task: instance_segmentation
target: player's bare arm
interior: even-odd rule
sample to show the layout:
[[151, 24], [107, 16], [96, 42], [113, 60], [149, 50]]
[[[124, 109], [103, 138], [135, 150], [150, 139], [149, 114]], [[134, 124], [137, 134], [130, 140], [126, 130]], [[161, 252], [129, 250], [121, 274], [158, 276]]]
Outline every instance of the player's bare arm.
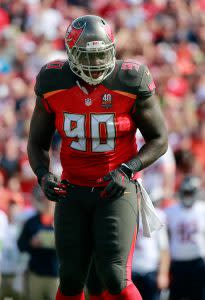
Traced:
[[[157, 99], [155, 95], [153, 95], [146, 100], [140, 101], [136, 101], [136, 108], [134, 116], [139, 129], [143, 136], [144, 137], [145, 143], [139, 151], [136, 157], [140, 160], [141, 164], [140, 170], [150, 165], [155, 161], [162, 155], [167, 151], [168, 143], [167, 129], [166, 128], [164, 119]], [[131, 160], [127, 165], [132, 165]]]
[[49, 171], [49, 166], [50, 160], [49, 155], [49, 151], [51, 144], [53, 135], [55, 131], [55, 123], [54, 114], [48, 113], [42, 103], [42, 99], [39, 97], [37, 97], [36, 104], [31, 120], [30, 131], [28, 142], [28, 148], [27, 146], [29, 161], [31, 166], [38, 179], [38, 181], [41, 186], [44, 193], [49, 200], [58, 201], [62, 195], [64, 195], [66, 192], [62, 186], [60, 188], [57, 177]]
[[153, 95], [145, 100], [140, 101], [140, 98], [136, 103], [134, 118], [145, 140], [145, 143], [139, 151], [136, 157], [127, 162], [124, 162], [120, 167], [104, 177], [104, 180], [111, 180], [110, 182], [101, 195], [107, 197], [108, 194], [110, 198], [114, 198], [118, 197], [124, 193], [125, 189], [123, 183], [130, 180], [133, 175], [137, 172], [150, 165], [155, 161], [162, 155], [167, 151], [168, 143], [167, 131], [162, 113], [160, 107], [156, 98], [157, 97]]
[[53, 135], [55, 131], [54, 116], [53, 114], [49, 114], [46, 110], [44, 106], [40, 97], [37, 97], [36, 103], [32, 117], [30, 126], [30, 130], [28, 142], [28, 154], [30, 165], [34, 172], [40, 167], [44, 167], [48, 172], [49, 168], [49, 161], [50, 163], [49, 155], [49, 151], [52, 140]]

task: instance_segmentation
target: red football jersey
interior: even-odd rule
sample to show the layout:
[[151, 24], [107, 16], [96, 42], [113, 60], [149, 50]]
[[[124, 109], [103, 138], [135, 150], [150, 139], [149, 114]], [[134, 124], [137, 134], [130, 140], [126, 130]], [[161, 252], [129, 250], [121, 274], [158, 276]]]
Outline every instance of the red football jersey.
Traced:
[[[55, 125], [62, 139], [62, 143], [60, 157], [63, 170], [61, 179], [65, 179], [74, 184], [86, 186], [99, 186], [97, 180], [105, 175], [110, 171], [118, 167], [121, 163], [126, 162], [133, 158], [137, 153], [137, 146], [135, 138], [137, 127], [132, 113], [139, 94], [141, 96], [139, 101], [150, 96], [153, 92], [152, 83], [152, 79], [145, 83], [143, 79], [144, 69], [139, 73], [140, 64], [134, 63], [138, 65], [134, 70], [134, 74], [139, 75], [135, 83], [140, 82], [139, 87], [133, 85], [133, 78], [131, 78], [131, 86], [126, 81], [120, 72], [123, 72], [123, 62], [117, 65], [118, 69], [115, 74], [116, 77], [106, 83], [106, 81], [94, 88], [92, 92], [88, 94], [85, 93], [79, 84], [78, 78], [69, 70], [68, 80], [72, 77], [67, 87], [66, 83], [56, 84], [48, 88], [42, 88], [42, 81], [46, 86], [50, 77], [52, 78], [57, 70], [63, 73], [62, 69], [47, 65], [43, 72], [50, 72], [50, 76], [41, 75], [37, 78], [36, 91], [37, 95], [42, 96], [44, 104], [49, 113], [55, 113]], [[151, 76], [147, 71], [147, 76]], [[64, 73], [64, 82], [66, 77]], [[142, 81], [145, 86], [142, 87]], [[128, 71], [125, 68], [124, 72]], [[59, 83], [59, 76], [57, 80]]]

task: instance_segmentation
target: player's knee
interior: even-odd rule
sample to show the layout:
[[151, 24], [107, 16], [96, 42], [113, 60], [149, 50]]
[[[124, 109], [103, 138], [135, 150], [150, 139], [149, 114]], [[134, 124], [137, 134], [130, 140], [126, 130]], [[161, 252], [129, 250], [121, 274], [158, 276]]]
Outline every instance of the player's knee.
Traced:
[[80, 272], [72, 272], [68, 270], [61, 270], [60, 273], [60, 289], [64, 295], [74, 295], [78, 294], [83, 290], [84, 284], [84, 279], [80, 277]]
[[116, 294], [121, 292], [126, 286], [126, 278], [124, 278], [124, 275], [125, 273], [123, 269], [117, 265], [113, 266], [106, 266], [102, 271], [102, 275], [103, 281], [105, 285], [107, 290], [112, 294]]
[[100, 295], [103, 291], [104, 290], [103, 286], [99, 281], [94, 279], [92, 283], [90, 280], [87, 281], [86, 286], [89, 294], [92, 295]]

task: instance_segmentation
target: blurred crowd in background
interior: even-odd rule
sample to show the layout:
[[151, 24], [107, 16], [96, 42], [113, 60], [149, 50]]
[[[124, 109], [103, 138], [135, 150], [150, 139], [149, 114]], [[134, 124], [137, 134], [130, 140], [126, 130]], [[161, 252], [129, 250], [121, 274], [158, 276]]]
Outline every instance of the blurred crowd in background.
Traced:
[[[94, 14], [102, 16], [110, 23], [115, 33], [117, 55], [117, 59], [135, 59], [148, 65], [153, 75], [157, 88], [157, 95], [165, 116], [169, 137], [169, 148], [166, 154], [142, 174], [144, 184], [152, 197], [163, 199], [162, 206], [166, 207], [176, 200], [177, 192], [184, 175], [191, 174], [201, 177], [201, 188], [205, 189], [205, 0], [87, 0], [0, 0], [0, 151], [0, 211], [6, 213], [10, 223], [14, 222], [15, 226], [9, 234], [17, 237], [24, 221], [33, 215], [39, 203], [36, 194], [36, 178], [29, 165], [26, 150], [30, 119], [35, 103], [34, 87], [36, 75], [44, 64], [55, 59], [66, 59], [64, 43], [64, 35], [67, 27], [74, 18], [87, 14]], [[53, 139], [51, 168], [55, 174], [60, 175], [61, 169], [58, 150], [61, 142], [57, 132]], [[22, 271], [26, 265], [27, 258], [23, 258]], [[140, 134], [138, 138], [141, 141]]]

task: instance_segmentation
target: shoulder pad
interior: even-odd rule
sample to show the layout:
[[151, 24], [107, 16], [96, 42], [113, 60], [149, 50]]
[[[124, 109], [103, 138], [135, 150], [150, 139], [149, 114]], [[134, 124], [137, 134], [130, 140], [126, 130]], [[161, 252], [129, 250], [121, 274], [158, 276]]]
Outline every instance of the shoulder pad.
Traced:
[[[152, 93], [150, 95], [150, 92], [148, 84], [153, 82], [152, 76], [151, 75], [147, 67], [139, 62], [134, 60], [128, 59], [130, 60], [123, 60], [125, 61], [119, 60], [116, 63], [116, 64], [115, 68], [111, 75], [103, 82], [105, 86], [112, 90], [119, 90], [121, 91], [130, 93], [140, 97], [145, 98], [149, 97]], [[150, 76], [150, 79], [145, 77]]]
[[36, 83], [34, 88], [36, 95], [42, 97], [45, 93], [57, 90], [64, 89], [68, 89], [75, 85], [75, 76], [73, 72], [71, 71], [67, 60], [66, 61], [60, 60], [57, 60], [50, 62], [43, 66], [38, 74], [36, 78]]

